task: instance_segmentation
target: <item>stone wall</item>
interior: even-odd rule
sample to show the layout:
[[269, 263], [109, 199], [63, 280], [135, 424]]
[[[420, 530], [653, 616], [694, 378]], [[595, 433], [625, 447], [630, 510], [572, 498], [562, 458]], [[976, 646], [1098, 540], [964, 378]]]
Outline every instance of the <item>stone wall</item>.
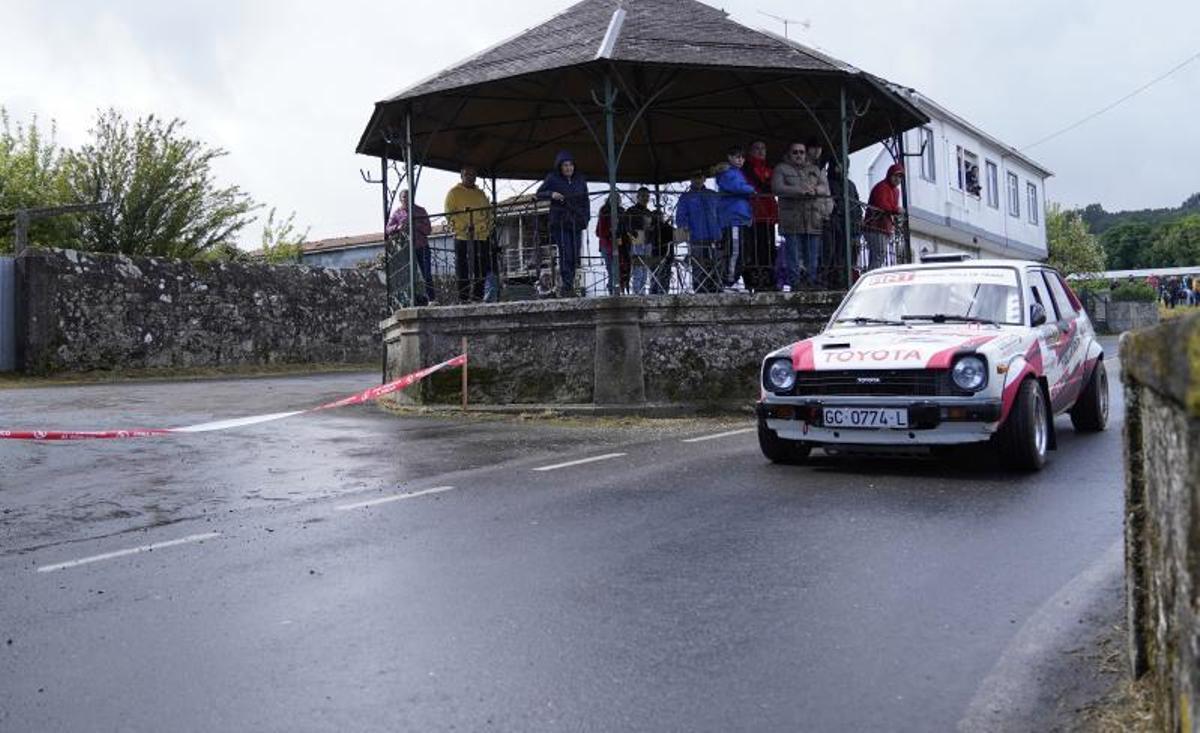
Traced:
[[1160, 322], [1157, 302], [1112, 301], [1111, 294], [1106, 291], [1097, 292], [1081, 290], [1080, 295], [1090, 320], [1100, 333], [1120, 334], [1125, 332], [1153, 326]]
[[[599, 405], [688, 404], [700, 406], [748, 405], [758, 396], [758, 372], [762, 357], [770, 350], [820, 331], [841, 299], [842, 293], [802, 293], [728, 294], [601, 298], [505, 303], [400, 310], [383, 323], [388, 375], [392, 378], [458, 354], [466, 337], [470, 356], [470, 401], [485, 404], [595, 404]], [[457, 403], [461, 391], [457, 373], [445, 372], [396, 398], [403, 403]]]
[[1136, 676], [1149, 675], [1160, 730], [1197, 731], [1200, 700], [1200, 316], [1176, 319], [1149, 330], [1128, 334], [1122, 339], [1121, 352], [1126, 399], [1126, 579], [1131, 658]]
[[385, 290], [382, 273], [285, 265], [210, 263], [83, 253], [67, 250], [28, 250], [18, 258], [21, 363], [27, 373], [172, 367], [212, 367], [296, 363], [366, 363], [382, 357], [378, 324], [385, 314]]
[[1113, 301], [1108, 304], [1107, 311], [1107, 332], [1117, 334], [1149, 327], [1159, 324], [1158, 302]]

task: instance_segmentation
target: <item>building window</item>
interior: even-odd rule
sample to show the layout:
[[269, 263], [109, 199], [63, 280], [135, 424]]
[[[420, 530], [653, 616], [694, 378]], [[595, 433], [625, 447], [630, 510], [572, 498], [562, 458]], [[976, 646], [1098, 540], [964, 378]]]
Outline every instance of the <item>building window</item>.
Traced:
[[991, 208], [998, 209], [999, 205], [998, 174], [998, 166], [992, 161], [989, 160], [985, 162], [985, 168], [987, 195], [987, 203]]
[[957, 150], [958, 176], [958, 188], [974, 196], [979, 196], [981, 191], [979, 172], [978, 155], [958, 145]]
[[1031, 182], [1027, 184], [1027, 196], [1028, 218], [1029, 222], [1033, 224], [1038, 224], [1039, 220], [1039, 211], [1037, 186]]
[[1007, 194], [1009, 215], [1013, 217], [1020, 217], [1019, 189], [1019, 183], [1017, 175], [1011, 172], [1006, 173], [1007, 187]]
[[928, 128], [920, 128], [919, 135], [921, 166], [920, 174], [923, 179], [932, 182], [936, 182], [936, 168], [934, 138], [933, 131]]

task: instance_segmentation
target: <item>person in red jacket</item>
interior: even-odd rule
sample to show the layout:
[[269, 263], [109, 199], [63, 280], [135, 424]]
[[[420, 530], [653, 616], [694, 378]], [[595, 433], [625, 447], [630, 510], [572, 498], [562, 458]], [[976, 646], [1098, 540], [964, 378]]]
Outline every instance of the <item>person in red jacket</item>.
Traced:
[[867, 242], [869, 257], [868, 270], [887, 265], [888, 252], [895, 226], [895, 217], [902, 213], [900, 191], [900, 187], [905, 175], [902, 163], [895, 163], [889, 167], [886, 178], [875, 185], [870, 194], [867, 211], [863, 223], [863, 231]]
[[751, 144], [743, 171], [747, 180], [757, 192], [751, 199], [752, 217], [752, 237], [750, 245], [743, 255], [743, 282], [749, 290], [758, 291], [775, 290], [774, 266], [776, 243], [775, 229], [779, 216], [777, 199], [772, 195], [772, 182], [773, 170], [767, 161], [767, 147], [765, 142], [757, 141]]
[[[604, 262], [609, 294], [628, 293], [631, 268], [629, 239], [622, 223], [626, 215], [624, 211], [618, 204], [617, 208], [618, 228], [618, 236], [614, 238], [611, 232], [611, 218], [609, 212], [610, 201], [606, 200], [602, 206], [597, 217], [597, 225], [595, 230]], [[619, 284], [613, 282], [612, 268], [614, 253], [613, 239], [616, 239], [616, 254], [619, 272]]]

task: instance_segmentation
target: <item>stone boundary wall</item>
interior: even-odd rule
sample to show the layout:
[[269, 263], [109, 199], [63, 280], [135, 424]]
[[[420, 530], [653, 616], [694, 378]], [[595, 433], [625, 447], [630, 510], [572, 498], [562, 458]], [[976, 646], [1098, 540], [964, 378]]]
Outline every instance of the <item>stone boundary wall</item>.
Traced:
[[1121, 354], [1126, 400], [1126, 589], [1130, 653], [1135, 676], [1148, 675], [1154, 695], [1157, 730], [1197, 731], [1200, 711], [1200, 315], [1172, 320], [1150, 330], [1127, 334], [1121, 341]]
[[326, 269], [292, 265], [209, 263], [56, 250], [27, 250], [18, 259], [20, 361], [26, 373], [39, 374], [72, 371], [313, 363], [367, 363], [382, 357], [378, 323], [386, 314], [386, 295], [382, 272]]
[[[584, 404], [607, 405], [681, 404], [711, 406], [750, 405], [759, 394], [759, 364], [768, 351], [820, 331], [841, 299], [841, 292], [802, 292], [798, 293], [728, 294], [589, 298], [399, 310], [383, 323], [388, 379], [459, 354], [463, 337], [468, 340], [470, 402], [486, 404]], [[455, 404], [460, 398], [459, 374], [445, 372], [396, 397], [403, 404]]]
[[1084, 291], [1079, 292], [1089, 318], [1097, 329], [1101, 333], [1119, 334], [1129, 331], [1150, 327], [1159, 324], [1158, 302], [1149, 302], [1113, 301], [1110, 294], [1106, 292], [1099, 293]]

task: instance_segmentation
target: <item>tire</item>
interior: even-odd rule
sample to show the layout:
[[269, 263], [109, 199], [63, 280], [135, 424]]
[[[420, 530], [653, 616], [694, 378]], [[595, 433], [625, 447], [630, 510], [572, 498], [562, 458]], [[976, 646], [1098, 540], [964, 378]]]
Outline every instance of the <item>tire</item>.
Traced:
[[1109, 386], [1103, 360], [1101, 359], [1096, 365], [1087, 384], [1069, 413], [1072, 424], [1077, 432], [1098, 432], [1106, 429], [1109, 411]]
[[767, 427], [765, 419], [759, 417], [758, 424], [758, 437], [760, 448], [764, 456], [774, 463], [789, 465], [801, 465], [807, 463], [811, 452], [811, 446], [795, 441], [779, 438], [776, 432]]
[[1020, 471], [1037, 471], [1044, 466], [1050, 438], [1049, 412], [1044, 393], [1035, 379], [1027, 379], [1021, 385], [1007, 420], [996, 434], [996, 441], [1004, 466]]

